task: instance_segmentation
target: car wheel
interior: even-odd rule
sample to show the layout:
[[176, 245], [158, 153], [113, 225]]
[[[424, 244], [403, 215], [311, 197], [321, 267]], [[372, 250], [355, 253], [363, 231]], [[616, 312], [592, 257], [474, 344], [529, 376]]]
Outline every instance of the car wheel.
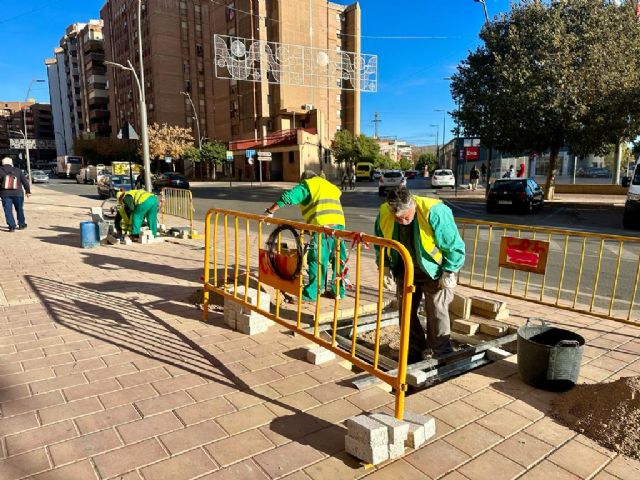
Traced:
[[544, 200], [542, 199], [538, 205], [535, 210], [538, 212], [542, 210], [544, 205]]
[[494, 205], [487, 203], [486, 206], [486, 212], [489, 213], [494, 213], [496, 209]]
[[522, 207], [522, 213], [525, 214], [531, 214], [533, 211], [533, 206], [531, 201], [527, 201]]
[[379, 188], [379, 196], [384, 196], [385, 194], [385, 189], [383, 188]]

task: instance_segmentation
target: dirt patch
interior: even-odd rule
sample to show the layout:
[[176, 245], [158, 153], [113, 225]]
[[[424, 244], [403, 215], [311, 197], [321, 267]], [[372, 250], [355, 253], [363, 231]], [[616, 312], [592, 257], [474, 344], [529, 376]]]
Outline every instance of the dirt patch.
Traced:
[[553, 402], [554, 409], [552, 414], [559, 422], [588, 437], [605, 447], [617, 452], [640, 460], [640, 376], [634, 377], [625, 377], [610, 383], [606, 383], [590, 385], [579, 385], [556, 398]]

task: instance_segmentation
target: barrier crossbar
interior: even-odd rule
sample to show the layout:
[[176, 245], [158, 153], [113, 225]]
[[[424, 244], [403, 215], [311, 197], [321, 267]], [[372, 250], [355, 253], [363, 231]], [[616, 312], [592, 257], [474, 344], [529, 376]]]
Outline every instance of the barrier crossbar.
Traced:
[[[638, 303], [636, 299], [640, 274], [640, 238], [549, 227], [538, 227], [460, 218], [456, 222], [466, 246], [467, 257], [465, 265], [459, 275], [459, 284], [537, 303], [636, 325], [640, 324], [640, 317], [637, 312]], [[507, 269], [499, 266], [498, 259], [500, 240], [504, 236], [549, 242], [549, 252], [545, 274], [539, 274]]]
[[[343, 358], [389, 385], [395, 390], [395, 417], [403, 419], [406, 383], [409, 328], [412, 294], [415, 290], [413, 283], [414, 268], [410, 254], [400, 243], [365, 234], [338, 230], [230, 210], [215, 208], [207, 212], [205, 222], [205, 242], [203, 286], [203, 320], [207, 322], [210, 293], [218, 294], [262, 315]], [[322, 247], [325, 238], [333, 237], [335, 241], [335, 258], [340, 259], [341, 246], [349, 247], [351, 252], [347, 263], [338, 262], [334, 291], [338, 292], [350, 265], [355, 262], [355, 276], [352, 280], [354, 300], [352, 323], [352, 337], [350, 347], [341, 348], [337, 341], [338, 318], [340, 309], [340, 298], [331, 299], [321, 298], [325, 288], [318, 280], [317, 290], [318, 294], [314, 309], [313, 328], [302, 328], [302, 274], [298, 281], [299, 290], [294, 310], [295, 319], [285, 318], [281, 307], [284, 295], [281, 291], [276, 290], [274, 309], [271, 305], [260, 305], [260, 294], [256, 305], [252, 305], [248, 300], [250, 277], [257, 278], [259, 269], [258, 250], [262, 247], [266, 229], [272, 229], [280, 225], [286, 225], [295, 229], [303, 240], [317, 233], [318, 279], [322, 278], [320, 274]], [[405, 288], [400, 296], [402, 316], [400, 320], [400, 338], [397, 370], [385, 372], [379, 366], [381, 327], [383, 313], [384, 279], [383, 275], [386, 252], [390, 250], [396, 251], [405, 264], [403, 284]], [[379, 271], [373, 280], [376, 297], [374, 353], [372, 358], [364, 358], [357, 351], [358, 326], [363, 288], [362, 276], [376, 267], [372, 257], [363, 258], [363, 246], [377, 246], [380, 250]], [[330, 337], [321, 332], [320, 325], [321, 302], [333, 302]], [[244, 282], [244, 295], [237, 293], [239, 283]], [[258, 279], [257, 291], [262, 288]]]
[[161, 223], [165, 224], [165, 215], [178, 217], [189, 221], [189, 234], [190, 238], [202, 238], [194, 232], [194, 210], [192, 194], [190, 190], [165, 187], [161, 189]]

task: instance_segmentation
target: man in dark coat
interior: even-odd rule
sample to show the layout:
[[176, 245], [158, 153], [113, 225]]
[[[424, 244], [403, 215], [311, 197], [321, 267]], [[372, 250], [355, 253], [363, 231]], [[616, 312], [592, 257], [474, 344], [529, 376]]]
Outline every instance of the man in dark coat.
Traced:
[[[25, 192], [28, 198], [31, 194], [29, 181], [26, 176], [20, 169], [13, 166], [12, 158], [6, 157], [2, 159], [0, 170], [0, 195], [9, 232], [15, 232], [16, 227], [21, 230], [27, 228], [24, 212], [24, 198]], [[13, 211], [15, 209], [18, 223], [16, 224]]]

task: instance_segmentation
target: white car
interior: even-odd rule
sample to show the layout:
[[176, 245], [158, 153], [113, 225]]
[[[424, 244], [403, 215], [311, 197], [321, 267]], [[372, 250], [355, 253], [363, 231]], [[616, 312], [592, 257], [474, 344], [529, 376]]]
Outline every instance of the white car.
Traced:
[[453, 188], [455, 187], [455, 178], [453, 174], [452, 170], [446, 169], [438, 169], [433, 172], [431, 179], [431, 186], [434, 188], [450, 187]]
[[49, 177], [44, 171], [40, 170], [34, 170], [30, 173], [32, 173], [32, 177], [33, 183], [48, 183], [49, 181]]
[[402, 171], [398, 170], [388, 170], [383, 172], [379, 179], [379, 195], [384, 197], [386, 189], [393, 188], [403, 185], [406, 185], [406, 180]]

